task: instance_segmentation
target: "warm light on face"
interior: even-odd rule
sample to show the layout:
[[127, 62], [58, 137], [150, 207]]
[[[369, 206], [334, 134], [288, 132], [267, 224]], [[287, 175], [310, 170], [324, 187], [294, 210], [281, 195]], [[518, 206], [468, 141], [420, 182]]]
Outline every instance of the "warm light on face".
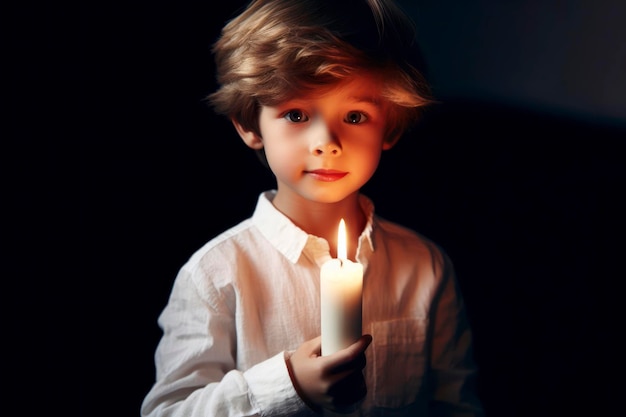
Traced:
[[343, 217], [340, 221], [338, 231], [337, 255], [338, 258], [343, 261], [347, 259], [347, 243], [345, 223]]

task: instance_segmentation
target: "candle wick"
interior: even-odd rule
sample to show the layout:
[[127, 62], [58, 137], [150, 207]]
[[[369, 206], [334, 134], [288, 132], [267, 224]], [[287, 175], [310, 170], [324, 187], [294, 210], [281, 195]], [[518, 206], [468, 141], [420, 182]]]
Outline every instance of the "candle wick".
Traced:
[[342, 258], [338, 258], [340, 265], [341, 268], [343, 266], [343, 262]]

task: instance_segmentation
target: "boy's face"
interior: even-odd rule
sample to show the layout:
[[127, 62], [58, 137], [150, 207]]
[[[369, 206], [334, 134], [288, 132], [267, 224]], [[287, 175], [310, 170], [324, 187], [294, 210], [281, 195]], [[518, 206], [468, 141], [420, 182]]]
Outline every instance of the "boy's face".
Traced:
[[277, 180], [278, 193], [293, 193], [308, 200], [324, 203], [338, 202], [360, 189], [373, 175], [378, 165], [382, 151], [392, 146], [384, 142], [386, 111], [381, 101], [379, 84], [371, 77], [357, 76], [328, 90], [324, 94], [296, 98], [276, 106], [263, 106], [260, 113], [261, 140], [269, 165]]

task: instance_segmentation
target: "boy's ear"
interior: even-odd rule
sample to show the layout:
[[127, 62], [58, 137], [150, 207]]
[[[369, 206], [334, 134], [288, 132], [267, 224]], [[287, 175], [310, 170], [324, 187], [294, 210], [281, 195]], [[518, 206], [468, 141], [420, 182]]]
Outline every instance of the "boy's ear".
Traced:
[[232, 122], [237, 132], [246, 145], [253, 149], [258, 150], [263, 148], [263, 143], [261, 137], [251, 130], [245, 129], [239, 122], [234, 119], [231, 119], [231, 123]]
[[393, 137], [388, 140], [385, 140], [383, 143], [382, 149], [384, 150], [388, 150], [392, 148], [398, 142], [402, 135], [400, 134], [395, 134]]

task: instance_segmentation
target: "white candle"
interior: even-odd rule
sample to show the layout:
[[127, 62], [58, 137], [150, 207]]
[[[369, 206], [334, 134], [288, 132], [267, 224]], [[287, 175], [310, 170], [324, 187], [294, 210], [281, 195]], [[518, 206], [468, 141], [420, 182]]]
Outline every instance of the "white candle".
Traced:
[[329, 355], [348, 346], [356, 341], [362, 334], [362, 301], [363, 269], [362, 264], [353, 262], [347, 259], [347, 249], [345, 223], [341, 218], [338, 231], [337, 258], [328, 261], [322, 265], [320, 280], [321, 306], [321, 349], [322, 355]]

